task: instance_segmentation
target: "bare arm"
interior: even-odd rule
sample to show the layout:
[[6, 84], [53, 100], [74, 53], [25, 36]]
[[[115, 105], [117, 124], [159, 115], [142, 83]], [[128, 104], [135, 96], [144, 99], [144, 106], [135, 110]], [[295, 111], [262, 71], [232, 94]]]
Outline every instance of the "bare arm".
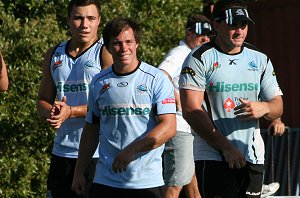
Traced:
[[8, 89], [9, 82], [8, 77], [6, 65], [4, 61], [4, 58], [3, 58], [1, 50], [0, 51], [0, 91], [7, 91]]
[[281, 120], [280, 118], [273, 120], [271, 124], [269, 125], [268, 130], [269, 134], [273, 135], [274, 136], [282, 136], [284, 134], [285, 130], [285, 125]]
[[154, 149], [162, 145], [176, 134], [176, 119], [175, 114], [166, 114], [162, 115], [158, 115], [158, 121], [159, 121], [158, 125], [154, 128], [144, 137], [135, 141], [130, 144], [118, 155], [116, 157], [113, 162], [112, 167], [115, 172], [121, 172], [125, 170], [130, 162], [134, 160], [137, 153], [149, 151]]
[[218, 131], [214, 126], [206, 111], [202, 107], [204, 96], [204, 92], [196, 91], [192, 90], [182, 89], [180, 92], [181, 103], [183, 111], [183, 116], [197, 134], [205, 140], [210, 145], [216, 149], [222, 152], [226, 162], [228, 162], [230, 168], [240, 168], [244, 166], [246, 162], [242, 153], [229, 142], [225, 136]]
[[43, 120], [45, 120], [51, 116], [52, 106], [54, 103], [56, 96], [56, 91], [54, 82], [51, 75], [50, 68], [50, 61], [52, 53], [52, 52], [54, 48], [50, 48], [45, 54], [42, 66], [42, 78], [39, 89], [37, 102], [36, 103], [37, 110], [39, 117]]
[[80, 142], [78, 159], [77, 160], [75, 168], [73, 180], [72, 185], [72, 190], [76, 192], [78, 194], [82, 194], [85, 190], [85, 180], [84, 173], [94, 153], [97, 148], [99, 141], [99, 125], [91, 125], [87, 123], [86, 124], [83, 130]]

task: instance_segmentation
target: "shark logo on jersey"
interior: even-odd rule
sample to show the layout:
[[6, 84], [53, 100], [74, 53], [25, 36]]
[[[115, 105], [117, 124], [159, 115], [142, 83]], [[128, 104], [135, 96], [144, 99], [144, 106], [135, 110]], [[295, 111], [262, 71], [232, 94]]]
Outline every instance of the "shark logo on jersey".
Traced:
[[99, 93], [100, 95], [100, 96], [106, 91], [110, 88], [110, 83], [103, 85], [102, 88]]
[[253, 61], [249, 62], [248, 64], [251, 69], [248, 70], [252, 71], [258, 71], [258, 67], [256, 63]]
[[84, 64], [84, 66], [89, 67], [93, 67], [94, 66], [93, 61], [90, 60], [88, 61]]
[[54, 72], [54, 70], [61, 66], [62, 66], [62, 62], [64, 61], [60, 60], [58, 61], [56, 61], [52, 67], [52, 71]]
[[147, 92], [148, 90], [147, 86], [143, 84], [138, 86], [137, 85], [137, 89], [136, 87], [138, 93], [142, 94], [143, 93]]

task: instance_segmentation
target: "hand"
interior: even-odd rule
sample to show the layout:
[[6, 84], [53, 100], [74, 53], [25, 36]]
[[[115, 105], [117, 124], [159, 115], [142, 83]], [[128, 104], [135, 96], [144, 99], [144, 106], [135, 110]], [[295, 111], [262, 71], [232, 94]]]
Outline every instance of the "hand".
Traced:
[[120, 172], [126, 171], [128, 164], [135, 159], [136, 151], [129, 145], [116, 156], [112, 164], [112, 169], [113, 169], [115, 173], [122, 173]]
[[71, 188], [73, 192], [74, 191], [77, 195], [84, 195], [85, 193], [85, 185], [86, 181], [84, 175], [77, 175], [75, 176], [74, 174], [74, 176]]
[[269, 125], [268, 130], [269, 134], [273, 135], [274, 136], [282, 136], [284, 134], [285, 130], [285, 124], [279, 119], [275, 119], [277, 120], [273, 120], [273, 122]]
[[239, 118], [243, 120], [258, 119], [264, 116], [267, 112], [267, 108], [265, 103], [263, 102], [257, 102], [245, 100], [241, 98], [239, 99], [241, 103], [241, 104], [235, 107], [234, 110], [235, 111], [234, 114], [235, 114], [237, 118]]
[[47, 120], [50, 124], [52, 126], [57, 129], [58, 128], [59, 128], [64, 121], [70, 117], [71, 113], [70, 105], [69, 107], [66, 103], [67, 98], [64, 96], [61, 101], [56, 101], [53, 106], [50, 114], [51, 116]]
[[230, 147], [225, 150], [222, 151], [222, 153], [224, 157], [226, 162], [228, 162], [229, 168], [233, 169], [234, 168], [240, 169], [246, 165], [246, 161], [243, 154], [236, 148], [234, 146], [230, 145]]

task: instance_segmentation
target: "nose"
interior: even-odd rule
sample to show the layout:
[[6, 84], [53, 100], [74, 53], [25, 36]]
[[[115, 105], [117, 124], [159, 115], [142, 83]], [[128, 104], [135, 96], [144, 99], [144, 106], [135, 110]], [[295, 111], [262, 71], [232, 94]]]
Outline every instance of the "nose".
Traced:
[[88, 19], [87, 18], [83, 18], [81, 21], [81, 26], [83, 27], [87, 27], [88, 25]]

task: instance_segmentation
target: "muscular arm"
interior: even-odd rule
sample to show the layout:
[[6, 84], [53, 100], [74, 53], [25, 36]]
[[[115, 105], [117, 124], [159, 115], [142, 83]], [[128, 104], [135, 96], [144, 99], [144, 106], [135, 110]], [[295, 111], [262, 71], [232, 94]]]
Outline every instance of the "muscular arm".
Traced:
[[51, 75], [50, 68], [50, 61], [52, 53], [54, 49], [55, 48], [50, 48], [46, 53], [44, 57], [44, 60], [42, 66], [42, 78], [39, 89], [37, 103], [36, 101], [37, 112], [39, 116], [42, 120], [45, 120], [51, 116], [52, 106], [54, 103], [56, 96], [56, 91], [54, 82]]
[[72, 190], [79, 194], [83, 193], [85, 190], [85, 182], [84, 173], [98, 145], [99, 141], [99, 125], [91, 125], [87, 123], [86, 124], [83, 130], [80, 142], [78, 159], [77, 160], [75, 168], [72, 186]]
[[158, 118], [158, 125], [151, 130], [146, 136], [133, 142], [126, 147], [115, 159], [112, 165], [113, 170], [116, 172], [121, 172], [126, 169], [129, 163], [134, 160], [137, 153], [149, 151], [154, 149], [162, 145], [176, 134], [176, 119], [175, 114], [165, 114], [163, 115], [159, 115]]
[[180, 92], [181, 103], [183, 111], [183, 116], [185, 119], [191, 126], [196, 133], [201, 137], [210, 145], [216, 149], [222, 152], [225, 159], [229, 164], [229, 167], [232, 168], [236, 167], [237, 168], [243, 167], [245, 164], [245, 160], [243, 154], [230, 143], [225, 136], [218, 131], [214, 126], [206, 111], [202, 107], [204, 96], [204, 92], [196, 91], [192, 90], [182, 89]]
[[0, 91], [7, 91], [9, 83], [7, 72], [6, 63], [5, 65], [4, 59], [2, 55], [2, 51], [0, 49]]

